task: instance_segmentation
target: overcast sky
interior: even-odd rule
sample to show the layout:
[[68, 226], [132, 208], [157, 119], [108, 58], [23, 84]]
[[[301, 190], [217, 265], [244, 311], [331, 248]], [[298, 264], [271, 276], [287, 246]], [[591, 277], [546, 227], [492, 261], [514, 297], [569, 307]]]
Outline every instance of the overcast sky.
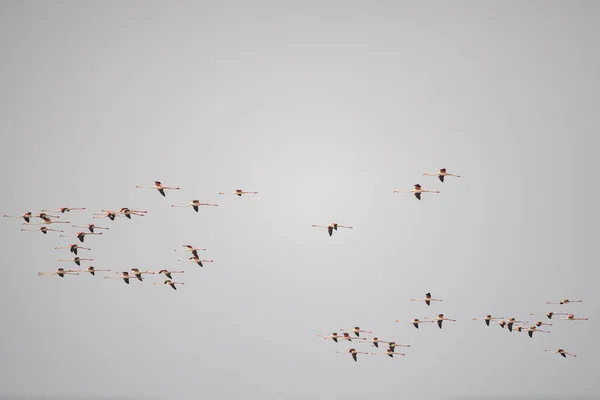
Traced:
[[[12, 215], [62, 207], [87, 207], [60, 217], [79, 225], [94, 222], [111, 230], [84, 239], [93, 266], [113, 272], [64, 277], [37, 277], [37, 272], [77, 266], [56, 261], [73, 255], [55, 247], [77, 242], [56, 233], [20, 232], [23, 220], [0, 219], [4, 275], [0, 337], [0, 398], [57, 399], [390, 399], [589, 398], [598, 396], [598, 272], [596, 257], [599, 193], [592, 161], [600, 144], [598, 102], [600, 88], [599, 3], [588, 1], [425, 2], [421, 1], [256, 1], [141, 2], [7, 1], [0, 3], [0, 130], [3, 140], [0, 168], [4, 194], [0, 213]], [[367, 343], [333, 343], [315, 337], [357, 325], [382, 339], [411, 344], [403, 358], [360, 356], [356, 364], [345, 350], [374, 351]], [[526, 335], [471, 320], [488, 314], [534, 321], [529, 312], [567, 311], [590, 321], [549, 321], [551, 334]], [[151, 283], [162, 279], [151, 275], [143, 282], [102, 278], [135, 267], [145, 270], [185, 268], [178, 291]], [[203, 267], [177, 261], [183, 243], [209, 249], [199, 255], [216, 261]], [[144, 217], [91, 220], [94, 212], [124, 207], [149, 211]], [[440, 314], [458, 321], [414, 329], [407, 321]], [[163, 197], [155, 191], [135, 189], [155, 181], [182, 188]], [[442, 182], [422, 174], [443, 168], [463, 176]], [[355, 227], [328, 234], [310, 226], [334, 222]], [[170, 208], [193, 199], [220, 204], [210, 208]], [[394, 194], [393, 189], [410, 190], [415, 183], [441, 194]], [[543, 351], [560, 347], [579, 356], [566, 359]], [[443, 303], [409, 302], [429, 291]], [[260, 193], [255, 196], [218, 196], [239, 188]], [[584, 301], [564, 306], [545, 305], [563, 298]], [[49, 226], [75, 233], [70, 223]]]

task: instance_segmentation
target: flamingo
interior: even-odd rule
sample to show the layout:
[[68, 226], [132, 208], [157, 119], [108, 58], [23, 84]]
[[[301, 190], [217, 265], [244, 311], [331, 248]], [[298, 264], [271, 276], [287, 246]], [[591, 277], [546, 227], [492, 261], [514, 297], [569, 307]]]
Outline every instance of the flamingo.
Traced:
[[179, 271], [171, 271], [164, 269], [157, 272], [155, 273], [158, 274], [163, 274], [169, 278], [169, 279], [173, 279], [172, 278], [171, 274], [182, 273], [184, 273], [185, 272], [181, 270]]
[[43, 226], [36, 229], [26, 229], [22, 228], [21, 231], [40, 231], [44, 234], [47, 234], [48, 231], [63, 232], [65, 231], [61, 230], [57, 230], [48, 228], [44, 226]]
[[570, 313], [566, 315], [568, 316], [563, 318], [558, 318], [556, 319], [567, 320], [572, 320], [570, 321], [577, 320], [588, 320], [588, 318], [576, 318], [573, 313]]
[[442, 183], [444, 182], [444, 178], [445, 176], [449, 176], [461, 178], [461, 176], [453, 174], [447, 173], [446, 168], [442, 168], [436, 173], [433, 174], [427, 173], [422, 174], [425, 176], [437, 176]]
[[335, 332], [334, 332], [330, 335], [325, 335], [317, 334], [317, 337], [321, 337], [325, 340], [331, 339], [332, 340], [337, 343], [339, 343], [338, 340], [338, 334]]
[[94, 213], [93, 218], [92, 216], [93, 219], [104, 218], [108, 218], [112, 221], [114, 221], [117, 216], [125, 216], [121, 214], [119, 214], [118, 215], [116, 211], [109, 210], [107, 211], [103, 210], [102, 212], [98, 213]]
[[389, 350], [390, 348], [393, 352], [395, 348], [396, 347], [411, 347], [410, 345], [402, 344], [397, 344], [393, 341], [391, 342], [387, 342], [389, 346]]
[[429, 306], [431, 301], [443, 301], [439, 299], [433, 299], [430, 292], [429, 292], [427, 293], [426, 293], [424, 298], [420, 299], [415, 298], [411, 298], [410, 301], [425, 301], [425, 303]]
[[194, 257], [199, 257], [197, 251], [205, 251], [208, 249], [202, 248], [194, 248], [193, 246], [189, 245], [185, 245], [181, 246], [186, 248], [184, 249], [176, 249], [173, 251], [185, 252], [190, 251]]
[[420, 184], [416, 183], [418, 184], [415, 184], [413, 189], [409, 191], [406, 191], [394, 190], [394, 193], [413, 193], [418, 200], [421, 200], [421, 194], [424, 193], [441, 193], [438, 191], [424, 190], [422, 189]]
[[162, 284], [167, 284], [171, 286], [174, 290], [177, 290], [176, 285], [178, 284], [182, 285], [186, 283], [180, 282], [175, 282], [171, 280], [165, 280], [165, 281], [161, 283], [162, 282], [154, 282], [153, 285]]
[[512, 318], [508, 318], [505, 322], [508, 329], [508, 330], [512, 332], [513, 326], [513, 324], [518, 323], [528, 323], [528, 321], [518, 321], [511, 317]]
[[78, 270], [78, 272], [88, 272], [92, 275], [95, 276], [95, 272], [111, 272], [111, 270], [99, 270], [92, 266], [90, 266], [83, 270]]
[[343, 332], [343, 336], [339, 337], [339, 339], [348, 340], [350, 342], [352, 342], [352, 337], [348, 334], [350, 333], [345, 332], [344, 334]]
[[186, 205], [171, 205], [171, 207], [188, 207], [192, 206], [194, 210], [194, 211], [198, 212], [200, 206], [218, 206], [218, 204], [204, 203], [200, 202], [200, 200], [195, 199], [190, 201], [190, 203]]
[[70, 252], [76, 255], [77, 255], [78, 251], [78, 249], [85, 250], [91, 250], [90, 248], [86, 248], [79, 246], [76, 244], [70, 244], [67, 246], [59, 247], [55, 247], [55, 249], [69, 249]]
[[242, 191], [244, 190], [238, 189], [233, 192], [228, 193], [220, 192], [217, 194], [222, 195], [236, 195], [241, 197], [242, 195], [247, 194], [258, 194], [258, 192]]
[[383, 341], [378, 339], [378, 337], [374, 337], [370, 339], [364, 338], [358, 338], [358, 340], [371, 342], [373, 347], [379, 348], [379, 343], [387, 343], [387, 344], [392, 343], [394, 342]]
[[357, 337], [361, 336], [359, 334], [360, 332], [367, 333], [373, 333], [369, 331], [362, 330], [358, 327], [355, 327], [351, 329], [340, 329], [340, 331], [345, 332], [345, 331], [350, 332], [354, 332], [355, 336]]
[[42, 222], [38, 223], [28, 223], [24, 222], [23, 225], [40, 225], [44, 224], [63, 223], [71, 223], [68, 221], [54, 221], [47, 217], [45, 217]]
[[546, 349], [545, 352], [550, 352], [553, 354], [560, 354], [562, 357], [567, 358], [566, 356], [569, 355], [573, 357], [577, 357], [577, 355], [566, 352], [564, 349], [555, 349], [557, 350]]
[[185, 262], [194, 262], [198, 264], [199, 266], [203, 267], [202, 261], [203, 262], [214, 262], [214, 260], [202, 260], [197, 257], [190, 257], [188, 260], [178, 259], [178, 261]]
[[436, 322], [441, 330], [442, 326], [443, 321], [447, 321], [456, 322], [456, 320], [444, 317], [444, 314], [438, 314], [434, 321], [438, 321]]
[[[366, 352], [360, 352], [356, 350], [353, 348], [352, 348], [348, 350], [348, 354], [349, 352], [352, 356], [355, 362], [357, 362], [357, 354], [368, 354], [366, 355], [370, 354]], [[336, 351], [336, 353], [340, 353], [342, 352]]]
[[52, 218], [60, 218], [60, 216], [54, 215], [50, 215], [43, 211], [39, 213], [34, 217], [36, 217], [41, 219]]
[[559, 302], [553, 302], [547, 301], [546, 304], [557, 304], [562, 305], [572, 303], [580, 303], [583, 301], [581, 300], [573, 300], [563, 299]]
[[143, 281], [142, 273], [143, 274], [155, 274], [155, 272], [150, 271], [146, 271], [142, 272], [137, 268], [131, 268], [131, 270], [133, 274], [139, 281]]
[[17, 216], [11, 216], [4, 214], [3, 217], [14, 218], [18, 218], [16, 219], [22, 218], [26, 221], [25, 222], [29, 223], [31, 218], [33, 218], [32, 212], [28, 211], [29, 212], [25, 212], [21, 215]]
[[[415, 318], [409, 322], [409, 324], [413, 324], [415, 328], [419, 329], [419, 325], [420, 323], [435, 322], [434, 320], [421, 320], [417, 318]], [[397, 322], [401, 322], [403, 321], [397, 320], [395, 321]]]
[[496, 323], [502, 328], [504, 328], [506, 326], [506, 322], [503, 320], [499, 321]]
[[542, 314], [530, 313], [531, 316], [537, 315], [538, 316], [545, 316], [549, 319], [552, 319], [554, 315], [567, 315], [567, 313], [561, 313], [549, 312], [544, 313], [546, 314]]
[[541, 321], [536, 321], [535, 324], [538, 328], [539, 327], [543, 325], [545, 325], [552, 326], [553, 324], [548, 323], [544, 323]]
[[397, 353], [392, 350], [393, 349], [388, 348], [385, 352], [381, 353], [371, 353], [371, 355], [386, 355], [390, 357], [391, 358], [393, 358], [394, 355], [399, 355], [404, 356], [407, 354], [401, 353]]
[[327, 225], [319, 225], [313, 224], [312, 227], [325, 228], [329, 229], [328, 230], [329, 236], [332, 236], [334, 230], [338, 231], [336, 230], [339, 228], [347, 228], [351, 229], [354, 227], [350, 226], [346, 226], [340, 225], [337, 223], [331, 223]]
[[[62, 207], [57, 210], [54, 212], [59, 212], [63, 214], [66, 212], [69, 212], [75, 210], [84, 210], [87, 208], [74, 208], [66, 207]], [[49, 210], [41, 210], [44, 212], [49, 212]]]
[[83, 243], [86, 235], [102, 235], [102, 233], [100, 232], [96, 233], [86, 232], [78, 232], [74, 235], [60, 235], [60, 237], [76, 237]]
[[128, 281], [132, 278], [131, 277], [127, 271], [123, 271], [121, 274], [121, 276], [117, 277], [106, 276], [103, 278], [108, 279], [123, 279], [123, 281], [127, 284], [131, 283]]
[[57, 260], [60, 262], [68, 262], [72, 261], [75, 262], [76, 265], [80, 266], [80, 261], [84, 260], [89, 261], [93, 261], [93, 259], [82, 258], [78, 257], [75, 257], [69, 260]]
[[109, 228], [103, 227], [98, 226], [93, 224], [89, 224], [82, 226], [72, 225], [72, 227], [79, 228], [86, 228], [92, 233], [94, 233], [94, 229], [98, 229], [109, 230]]
[[75, 275], [79, 275], [78, 271], [72, 270], [66, 270], [63, 268], [57, 268], [55, 271], [51, 272], [38, 272], [39, 277], [40, 276], [52, 276], [57, 275], [61, 277], [63, 279], [66, 274]]
[[154, 181], [154, 186], [149, 187], [145, 187], [137, 184], [136, 188], [151, 189], [155, 189], [164, 197], [166, 197], [164, 190], [180, 190], [180, 188], [178, 187], [167, 187], [162, 185], [160, 181]]
[[533, 333], [536, 332], [550, 333], [550, 331], [548, 331], [537, 329], [537, 326], [533, 325], [535, 326], [532, 326], [528, 329], [527, 329], [529, 337], [531, 338], [533, 337]]
[[490, 321], [497, 320], [502, 320], [505, 318], [503, 317], [492, 317], [492, 316], [490, 313], [483, 318], [473, 318], [473, 320], [484, 320], [487, 326], [490, 326]]
[[122, 215], [123, 215], [129, 219], [131, 219], [131, 215], [142, 216], [147, 213], [147, 211], [137, 210], [132, 210], [126, 207], [122, 207], [118, 212]]

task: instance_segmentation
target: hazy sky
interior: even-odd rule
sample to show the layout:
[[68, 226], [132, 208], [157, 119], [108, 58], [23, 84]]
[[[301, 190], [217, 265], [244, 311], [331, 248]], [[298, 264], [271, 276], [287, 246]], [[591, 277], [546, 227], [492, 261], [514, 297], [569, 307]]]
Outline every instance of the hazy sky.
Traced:
[[[598, 272], [594, 248], [598, 235], [598, 199], [592, 160], [598, 149], [600, 74], [600, 3], [589, 1], [424, 2], [420, 1], [268, 1], [173, 2], [7, 1], [0, 2], [0, 131], [4, 140], [0, 169], [4, 192], [1, 213], [13, 215], [64, 206], [88, 208], [60, 218], [82, 225], [93, 221], [111, 230], [84, 240], [96, 269], [185, 269], [178, 292], [152, 283], [157, 277], [129, 284], [97, 276], [37, 277], [37, 272], [77, 266], [56, 262], [71, 253], [53, 248], [77, 241], [51, 233], [20, 232], [22, 220], [0, 219], [5, 272], [0, 349], [0, 398], [63, 399], [387, 399], [584, 398], [598, 395]], [[351, 346], [314, 337], [358, 325], [383, 339], [412, 344], [401, 358], [337, 355]], [[551, 310], [572, 312], [590, 321], [552, 321], [551, 334], [515, 334], [471, 319], [491, 314], [520, 319]], [[209, 249], [200, 254], [216, 261], [203, 267], [178, 261], [175, 249], [186, 243]], [[149, 210], [145, 217], [91, 220], [93, 212], [124, 207]], [[439, 314], [458, 320], [439, 329], [431, 323], [417, 330], [404, 321]], [[154, 191], [135, 189], [158, 180], [183, 189], [164, 198]], [[443, 182], [421, 175], [443, 167], [464, 177]], [[421, 201], [393, 189], [409, 190], [416, 182], [441, 194], [424, 194]], [[194, 199], [220, 204], [196, 213], [190, 208], [170, 208]], [[329, 235], [310, 226], [334, 222], [355, 227]], [[238, 189], [260, 192], [254, 197], [217, 196], [217, 192]], [[443, 302], [430, 305], [408, 301], [429, 291]], [[543, 351], [560, 347], [580, 356], [567, 359]], [[549, 307], [546, 300], [583, 299], [584, 303]], [[78, 229], [62, 224], [50, 226], [74, 233]], [[361, 351], [374, 351], [368, 344], [351, 344]]]

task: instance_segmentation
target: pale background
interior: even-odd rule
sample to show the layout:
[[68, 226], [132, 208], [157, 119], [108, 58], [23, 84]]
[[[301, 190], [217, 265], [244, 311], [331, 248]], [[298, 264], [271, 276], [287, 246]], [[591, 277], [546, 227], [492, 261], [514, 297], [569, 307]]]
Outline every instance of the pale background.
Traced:
[[[4, 193], [1, 212], [12, 215], [64, 206], [88, 208], [62, 217], [78, 224], [90, 223], [93, 211], [126, 207], [148, 210], [146, 217], [93, 220], [111, 230], [85, 239], [96, 268], [187, 269], [178, 291], [151, 284], [157, 277], [128, 285], [98, 276], [37, 277], [37, 272], [76, 265], [55, 262], [71, 253], [53, 248], [77, 240], [20, 231], [22, 220], [1, 219], [4, 277], [0, 337], [0, 397], [43, 399], [300, 399], [345, 398], [350, 399], [589, 398], [598, 396], [598, 270], [596, 259], [599, 193], [592, 161], [598, 151], [600, 68], [600, 3], [589, 1], [424, 2], [420, 1], [271, 1], [175, 2], [3, 1], [0, 6], [0, 130], [3, 140], [0, 170]], [[412, 345], [404, 358], [337, 356], [351, 346], [315, 338], [356, 324], [382, 338]], [[489, 313], [520, 319], [550, 310], [574, 312], [590, 321], [555, 321], [550, 333], [531, 338], [471, 320]], [[200, 254], [216, 261], [203, 267], [178, 262], [174, 249], [186, 243], [209, 249]], [[441, 312], [458, 321], [439, 328], [394, 323]], [[158, 180], [183, 189], [164, 198], [155, 191], [135, 189]], [[355, 227], [330, 236], [310, 226], [334, 221]], [[465, 177], [440, 183], [436, 178], [421, 176], [442, 167]], [[169, 208], [195, 198], [220, 204], [212, 209]], [[393, 194], [393, 189], [409, 189], [417, 182], [440, 195]], [[429, 291], [445, 301], [428, 306], [408, 301]], [[260, 192], [254, 197], [216, 196], [238, 188]], [[578, 359], [550, 355], [543, 350], [561, 347], [578, 355]], [[584, 299], [582, 304], [547, 306], [545, 300]], [[360, 351], [372, 351], [368, 344], [354, 344]]]

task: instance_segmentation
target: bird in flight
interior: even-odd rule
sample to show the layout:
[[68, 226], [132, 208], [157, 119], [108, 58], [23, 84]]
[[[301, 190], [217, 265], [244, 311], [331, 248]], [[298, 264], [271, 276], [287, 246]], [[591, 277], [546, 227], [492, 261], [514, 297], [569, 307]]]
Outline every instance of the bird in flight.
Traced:
[[422, 175], [427, 176], [437, 176], [442, 183], [444, 182], [444, 178], [447, 176], [449, 176], [461, 178], [461, 176], [453, 174], [447, 173], [447, 172], [446, 168], [442, 168], [436, 173], [432, 173], [434, 174], [429, 173], [425, 173]]
[[151, 189], [155, 189], [164, 197], [166, 197], [164, 190], [180, 190], [180, 188], [178, 187], [167, 187], [162, 185], [160, 181], [154, 181], [154, 186], [148, 187], [137, 185], [136, 188]]

